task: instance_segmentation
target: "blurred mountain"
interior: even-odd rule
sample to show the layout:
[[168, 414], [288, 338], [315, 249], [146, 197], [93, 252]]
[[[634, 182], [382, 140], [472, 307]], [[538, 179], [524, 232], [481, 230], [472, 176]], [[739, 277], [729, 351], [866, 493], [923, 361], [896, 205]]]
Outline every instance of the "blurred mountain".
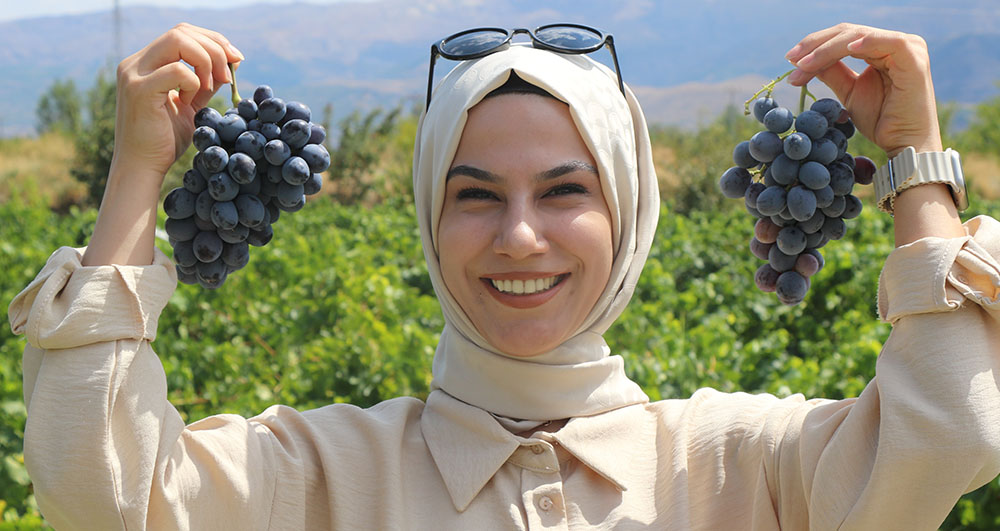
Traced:
[[[248, 58], [239, 70], [239, 80], [247, 87], [268, 83], [284, 98], [304, 101], [317, 111], [330, 102], [338, 118], [354, 109], [422, 103], [430, 43], [454, 32], [475, 26], [532, 27], [555, 21], [587, 23], [613, 33], [624, 79], [641, 94], [651, 122], [689, 127], [711, 119], [730, 103], [742, 102], [764, 82], [790, 68], [782, 55], [806, 34], [845, 20], [921, 34], [930, 46], [938, 99], [969, 106], [1000, 93], [1000, 12], [994, 0], [953, 0], [944, 7], [936, 0], [827, 1], [761, 0], [754, 2], [714, 0], [589, 2], [576, 0], [487, 2], [480, 0], [374, 0], [330, 4], [257, 5], [227, 10], [190, 10], [137, 7], [124, 8], [121, 13], [121, 48], [128, 56], [177, 23], [184, 21], [222, 31]], [[116, 62], [111, 11], [88, 14], [22, 19], [0, 24], [0, 136], [32, 134], [37, 100], [54, 80], [70, 78], [87, 88], [101, 69], [113, 76]], [[450, 62], [439, 61], [437, 80], [447, 71]], [[848, 64], [861, 69], [865, 65], [853, 60]], [[594, 56], [609, 61], [607, 51]]]

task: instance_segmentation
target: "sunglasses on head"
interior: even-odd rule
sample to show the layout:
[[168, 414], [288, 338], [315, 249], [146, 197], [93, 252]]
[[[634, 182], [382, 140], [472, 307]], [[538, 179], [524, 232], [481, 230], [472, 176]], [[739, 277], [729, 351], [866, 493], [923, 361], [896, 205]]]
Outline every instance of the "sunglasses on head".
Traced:
[[451, 60], [465, 60], [476, 59], [508, 48], [514, 35], [523, 33], [530, 36], [533, 47], [563, 54], [584, 54], [596, 51], [607, 45], [612, 58], [620, 90], [624, 96], [624, 88], [616, 55], [612, 36], [594, 28], [577, 24], [561, 23], [541, 26], [532, 31], [525, 28], [506, 29], [487, 27], [471, 29], [456, 33], [432, 45], [425, 108], [429, 108], [433, 83], [434, 66], [438, 56]]

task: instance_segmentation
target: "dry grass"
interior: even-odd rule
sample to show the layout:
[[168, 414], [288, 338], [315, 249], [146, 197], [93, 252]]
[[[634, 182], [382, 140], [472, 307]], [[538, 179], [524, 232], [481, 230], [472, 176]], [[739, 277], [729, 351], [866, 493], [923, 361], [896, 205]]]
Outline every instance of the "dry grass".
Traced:
[[979, 153], [962, 154], [962, 164], [970, 189], [970, 193], [980, 198], [987, 199], [995, 199], [1000, 198], [1000, 157]]
[[10, 201], [15, 194], [27, 192], [34, 189], [41, 199], [55, 209], [62, 210], [73, 204], [79, 204], [86, 199], [86, 189], [84, 185], [73, 178], [70, 173], [75, 154], [72, 138], [56, 133], [50, 133], [37, 138], [17, 138], [0, 140], [0, 202]]

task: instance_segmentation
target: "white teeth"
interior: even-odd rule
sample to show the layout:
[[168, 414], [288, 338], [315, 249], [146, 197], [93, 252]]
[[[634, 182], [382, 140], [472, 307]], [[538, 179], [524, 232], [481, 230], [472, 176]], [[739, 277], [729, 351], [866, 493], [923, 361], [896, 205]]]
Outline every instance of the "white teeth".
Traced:
[[546, 277], [548, 278], [521, 280], [491, 280], [492, 284], [497, 290], [505, 293], [524, 294], [531, 294], [547, 290], [553, 287], [557, 283], [559, 276]]

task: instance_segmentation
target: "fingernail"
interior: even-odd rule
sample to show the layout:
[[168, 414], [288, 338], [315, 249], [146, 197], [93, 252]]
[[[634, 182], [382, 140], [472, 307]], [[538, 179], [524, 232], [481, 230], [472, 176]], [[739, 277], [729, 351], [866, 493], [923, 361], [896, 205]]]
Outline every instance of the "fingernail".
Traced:
[[802, 45], [796, 45], [785, 54], [785, 58], [790, 61], [794, 63], [796, 57], [801, 53]]
[[806, 77], [806, 74], [800, 70], [796, 70], [790, 74], [787, 79], [790, 84], [795, 84], [799, 82]]
[[241, 61], [245, 59], [244, 55], [236, 48], [231, 44], [229, 44], [228, 47], [229, 51], [234, 55], [238, 57]]

